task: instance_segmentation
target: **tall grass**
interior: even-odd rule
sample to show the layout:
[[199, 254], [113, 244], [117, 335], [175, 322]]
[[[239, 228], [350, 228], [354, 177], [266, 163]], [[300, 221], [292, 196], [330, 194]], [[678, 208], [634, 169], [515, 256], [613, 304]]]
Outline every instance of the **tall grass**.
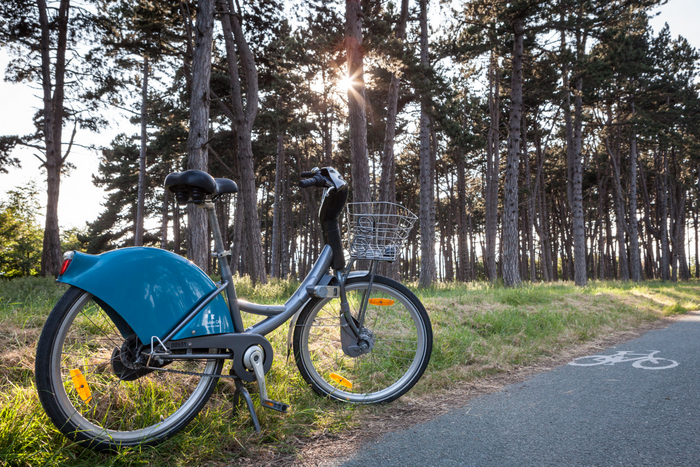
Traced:
[[[270, 397], [292, 405], [287, 415], [261, 409], [257, 410], [263, 430], [260, 436], [253, 432], [246, 409], [235, 411], [232, 405], [233, 383], [227, 380], [220, 381], [212, 398], [200, 415], [180, 434], [158, 446], [123, 451], [118, 454], [100, 454], [82, 449], [67, 441], [50, 423], [39, 404], [33, 380], [34, 354], [41, 327], [53, 305], [67, 288], [48, 279], [27, 278], [0, 282], [0, 465], [24, 466], [45, 465], [210, 465], [247, 463], [251, 457], [283, 455], [296, 453], [301, 442], [326, 433], [337, 433], [359, 424], [367, 408], [338, 404], [316, 396], [300, 377], [292, 358], [287, 360], [287, 327], [282, 327], [268, 336], [275, 350], [275, 359], [267, 380]], [[697, 309], [700, 298], [700, 282], [675, 284], [648, 281], [641, 285], [612, 282], [594, 282], [584, 289], [568, 284], [538, 284], [512, 289], [486, 284], [441, 284], [426, 290], [419, 290], [409, 284], [424, 303], [432, 321], [435, 339], [431, 362], [423, 378], [404, 399], [413, 399], [477, 378], [531, 364], [568, 348], [615, 331], [633, 329], [663, 315]], [[288, 281], [276, 281], [254, 289], [247, 278], [236, 278], [238, 296], [258, 303], [284, 303], [298, 284]], [[245, 317], [248, 325], [260, 318]], [[393, 410], [391, 404], [381, 410]]]

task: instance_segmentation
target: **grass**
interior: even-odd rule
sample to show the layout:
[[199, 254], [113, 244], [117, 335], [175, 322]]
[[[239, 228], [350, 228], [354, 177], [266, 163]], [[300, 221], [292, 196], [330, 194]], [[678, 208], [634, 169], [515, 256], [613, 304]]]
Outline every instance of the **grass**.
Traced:
[[[269, 397], [292, 405], [287, 415], [258, 409], [263, 432], [256, 436], [246, 412], [234, 413], [231, 404], [234, 384], [224, 379], [218, 384], [214, 395], [199, 416], [178, 435], [158, 446], [127, 450], [115, 455], [101, 454], [79, 448], [64, 438], [50, 423], [39, 404], [33, 380], [34, 354], [41, 327], [53, 305], [67, 288], [50, 280], [34, 278], [0, 282], [0, 465], [23, 466], [46, 465], [97, 466], [108, 465], [233, 465], [249, 463], [250, 459], [297, 453], [301, 441], [358, 426], [367, 408], [338, 404], [316, 396], [303, 382], [292, 359], [286, 359], [287, 328], [283, 327], [268, 336], [276, 352], [272, 370], [268, 375]], [[458, 384], [534, 363], [568, 348], [617, 331], [633, 329], [661, 317], [697, 309], [700, 296], [700, 282], [672, 284], [651, 281], [641, 285], [612, 282], [593, 282], [583, 289], [567, 284], [538, 284], [512, 289], [484, 284], [442, 284], [426, 290], [413, 289], [424, 303], [432, 321], [435, 339], [431, 362], [423, 378], [404, 399], [410, 399], [435, 393]], [[260, 303], [283, 303], [298, 284], [277, 280], [264, 287], [253, 288], [247, 279], [239, 279], [236, 285], [240, 297]], [[391, 405], [379, 410], [392, 410]], [[251, 325], [254, 317], [246, 320]]]

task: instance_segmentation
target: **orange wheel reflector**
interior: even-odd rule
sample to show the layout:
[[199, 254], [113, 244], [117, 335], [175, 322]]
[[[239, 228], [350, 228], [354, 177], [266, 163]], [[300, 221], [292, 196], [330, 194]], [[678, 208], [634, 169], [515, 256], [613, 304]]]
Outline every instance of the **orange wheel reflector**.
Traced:
[[337, 382], [339, 384], [349, 389], [352, 389], [352, 382], [351, 382], [345, 378], [335, 373], [333, 373], [329, 374], [330, 378]]
[[395, 302], [394, 300], [390, 299], [374, 298], [368, 299], [368, 303], [372, 305], [383, 306], [390, 306], [394, 304]]
[[78, 369], [71, 369], [70, 372], [72, 379], [73, 384], [82, 400], [86, 403], [90, 402], [92, 397], [90, 389], [86, 380], [82, 372]]

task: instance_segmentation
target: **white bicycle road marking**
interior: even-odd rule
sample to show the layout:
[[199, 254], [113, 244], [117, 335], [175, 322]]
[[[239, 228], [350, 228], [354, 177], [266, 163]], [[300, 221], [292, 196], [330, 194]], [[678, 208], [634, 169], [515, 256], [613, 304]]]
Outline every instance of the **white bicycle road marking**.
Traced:
[[661, 351], [655, 350], [647, 354], [630, 351], [619, 351], [612, 355], [596, 355], [581, 357], [567, 364], [575, 366], [613, 365], [618, 363], [633, 362], [632, 366], [636, 368], [651, 370], [660, 370], [674, 368], [680, 364], [676, 361], [664, 358], [658, 358], [654, 356]]

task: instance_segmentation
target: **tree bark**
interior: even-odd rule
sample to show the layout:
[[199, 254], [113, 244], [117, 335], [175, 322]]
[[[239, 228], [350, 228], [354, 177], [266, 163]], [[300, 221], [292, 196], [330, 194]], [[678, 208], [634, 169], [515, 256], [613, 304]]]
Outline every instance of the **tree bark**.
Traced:
[[527, 192], [526, 215], [527, 213], [527, 230], [529, 261], [529, 279], [532, 283], [536, 281], [536, 266], [534, 241], [535, 219], [536, 214], [535, 209], [535, 195], [532, 186], [530, 166], [529, 159], [530, 161], [529, 153], [527, 147], [527, 118], [524, 116], [522, 120], [523, 136], [523, 157], [525, 164], [525, 177]]
[[348, 115], [350, 138], [351, 164], [351, 172], [354, 202], [371, 202], [368, 153], [367, 148], [367, 131], [365, 89], [363, 70], [362, 32], [362, 16], [360, 0], [346, 0], [346, 43], [348, 75], [351, 83], [348, 89]]
[[497, 278], [496, 249], [498, 210], [498, 192], [500, 161], [499, 127], [500, 111], [500, 82], [498, 74], [498, 66], [495, 54], [492, 50], [489, 67], [489, 92], [488, 97], [490, 120], [486, 151], [487, 158], [485, 190], [485, 255], [486, 275], [491, 282], [495, 282]]
[[[608, 136], [606, 136], [605, 143], [613, 168], [613, 177], [614, 199], [613, 197], [616, 221], [616, 234], [618, 239], [620, 280], [627, 282], [630, 278], [629, 274], [628, 259], [626, 248], [625, 237], [627, 230], [626, 222], [624, 216], [624, 205], [621, 181], [621, 175], [619, 153], [617, 150], [617, 144], [614, 149], [611, 144]], [[609, 107], [608, 114], [608, 126], [612, 123], [612, 112]]]
[[660, 221], [661, 259], [661, 279], [665, 281], [670, 280], [669, 267], [670, 267], [669, 248], [668, 223], [669, 174], [667, 155], [665, 149], [661, 153], [661, 162], [663, 171], [661, 176], [660, 191], [659, 195], [661, 208], [659, 223]]
[[[161, 225], [160, 234], [161, 240], [160, 244], [161, 249], [167, 249], [168, 234], [169, 214], [169, 192], [166, 188], [163, 193], [163, 196], [161, 212], [162, 217], [161, 220]], [[171, 169], [169, 162], [165, 168], [166, 173], [170, 173]], [[176, 224], [173, 228], [173, 230], [177, 229]]]
[[[420, 135], [420, 212], [421, 262], [419, 278], [419, 286], [424, 288], [430, 286], [436, 278], [435, 253], [435, 211], [434, 188], [435, 175], [434, 170], [434, 155], [431, 149], [430, 138], [430, 97], [425, 76], [423, 82], [421, 100]], [[427, 17], [427, 0], [420, 0], [420, 23], [421, 67], [424, 73], [428, 71], [429, 63]]]
[[[700, 279], [700, 242], [698, 238], [699, 229], [698, 229], [700, 205], [700, 200], [696, 200], [696, 207], [693, 213], [694, 242], [695, 250], [695, 277]], [[700, 167], [698, 171], [700, 174]]]
[[677, 251], [679, 274], [680, 281], [686, 281], [690, 279], [690, 273], [687, 260], [685, 244], [686, 218], [686, 204], [687, 192], [685, 187], [680, 186], [681, 191], [680, 198], [678, 205], [678, 212], [676, 224], [676, 245], [673, 251]]
[[148, 110], [147, 105], [149, 65], [147, 56], [144, 56], [143, 61], [142, 103], [141, 108], [141, 142], [139, 158], [138, 192], [137, 197], [137, 210], [135, 223], [134, 246], [143, 246], [145, 207], [146, 173], [146, 157], [148, 137], [147, 130], [147, 120]]
[[630, 192], [629, 197], [630, 239], [630, 279], [635, 282], [641, 282], [641, 268], [637, 211], [637, 146], [636, 135], [632, 126], [632, 135], [630, 143]]
[[[219, 5], [222, 11], [221, 20], [225, 43], [230, 80], [231, 99], [234, 118], [233, 124], [236, 132], [239, 168], [239, 196], [243, 216], [239, 211], [236, 222], [245, 222], [244, 236], [245, 240], [243, 249], [246, 253], [246, 260], [248, 272], [254, 286], [258, 281], [266, 285], [267, 279], [261, 237], [260, 224], [257, 207], [257, 199], [255, 187], [255, 174], [252, 147], [252, 127], [258, 111], [258, 84], [257, 73], [253, 55], [247, 43], [239, 20], [240, 12], [236, 12], [231, 1], [219, 0]], [[238, 63], [240, 57], [243, 76], [239, 76]], [[245, 83], [246, 97], [244, 104], [243, 97], [243, 79]]]
[[[62, 137], [66, 59], [69, 0], [61, 0], [56, 17], [49, 21], [47, 4], [45, 0], [37, 0], [41, 32], [40, 48], [41, 52], [41, 77], [43, 93], [43, 125], [46, 153], [43, 165], [47, 172], [47, 203], [40, 272], [42, 276], [52, 275], [57, 276], [62, 263], [59, 224], [58, 226], [58, 206], [61, 171], [68, 154], [62, 155]], [[51, 29], [57, 28], [56, 60], [53, 68], [51, 62]], [[52, 67], [56, 83], [52, 83]]]
[[504, 195], [503, 230], [503, 277], [505, 286], [518, 286], [521, 282], [518, 264], [518, 185], [521, 137], [520, 131], [522, 112], [522, 89], [523, 71], [522, 71], [524, 28], [523, 20], [517, 17], [513, 22], [514, 41], [512, 59], [511, 106], [509, 125], [508, 151], [505, 178]]
[[[194, 169], [208, 171], [208, 155], [207, 144], [208, 138], [210, 98], [209, 85], [211, 73], [211, 61], [214, 15], [214, 0], [203, 0], [199, 2], [195, 30], [195, 44], [192, 65], [192, 78], [190, 104], [190, 130], [188, 140], [188, 169]], [[208, 219], [205, 211], [189, 203], [188, 208], [188, 258], [207, 273], [209, 269], [209, 246]]]
[[289, 168], [287, 164], [284, 164], [283, 176], [284, 180], [283, 187], [283, 204], [280, 221], [281, 227], [280, 243], [281, 247], [280, 260], [281, 264], [280, 271], [280, 277], [285, 279], [289, 276], [290, 254], [294, 254], [292, 250], [290, 253], [290, 243], [289, 239], [296, 237], [291, 232], [291, 222], [290, 224], [292, 206], [291, 205], [291, 193], [289, 175]]
[[271, 255], [271, 268], [270, 273], [273, 278], [277, 278], [281, 277], [281, 271], [280, 262], [281, 256], [280, 252], [282, 244], [281, 241], [281, 220], [283, 208], [283, 204], [288, 201], [281, 197], [284, 180], [285, 155], [284, 148], [284, 133], [280, 128], [277, 135], [277, 148], [275, 178], [275, 187], [274, 198]]
[[[386, 125], [383, 149], [381, 159], [381, 175], [379, 187], [379, 201], [396, 203], [396, 174], [394, 149], [400, 80], [400, 73], [392, 73], [387, 99], [387, 112]], [[406, 37], [406, 27], [408, 15], [408, 0], [402, 0], [400, 16], [396, 28], [395, 36], [401, 47]], [[398, 280], [400, 276], [399, 272], [400, 258], [394, 262], [387, 264], [382, 272], [388, 277]]]
[[457, 280], [463, 282], [468, 281], [469, 260], [468, 237], [469, 234], [467, 222], [467, 212], [465, 170], [464, 154], [463, 154], [461, 148], [457, 150], [457, 161], [456, 165], [457, 175], [457, 198], [458, 239], [458, 257]]
[[[396, 182], [394, 145], [400, 81], [400, 76], [396, 73], [392, 73], [387, 99], [387, 113], [385, 135], [381, 163], [381, 175], [379, 189], [379, 200], [394, 203], [396, 202]], [[402, 0], [401, 5], [401, 10], [395, 35], [397, 42], [403, 45], [406, 35], [406, 26], [408, 14], [408, 0]]]
[[[575, 83], [576, 81], [574, 104], [574, 118], [572, 122], [571, 109], [571, 92], [570, 88], [568, 63], [565, 59], [562, 68], [563, 85], [566, 97], [563, 108], [566, 128], [567, 144], [567, 196], [572, 216], [572, 220], [574, 247], [574, 280], [576, 285], [584, 287], [587, 283], [584, 220], [583, 213], [582, 178], [583, 167], [582, 156], [582, 97], [583, 79], [579, 70], [576, 74]], [[585, 36], [581, 38], [581, 31], [576, 29], [576, 53], [579, 58], [585, 53]], [[565, 49], [565, 32], [561, 30], [561, 50], [563, 56]]]

